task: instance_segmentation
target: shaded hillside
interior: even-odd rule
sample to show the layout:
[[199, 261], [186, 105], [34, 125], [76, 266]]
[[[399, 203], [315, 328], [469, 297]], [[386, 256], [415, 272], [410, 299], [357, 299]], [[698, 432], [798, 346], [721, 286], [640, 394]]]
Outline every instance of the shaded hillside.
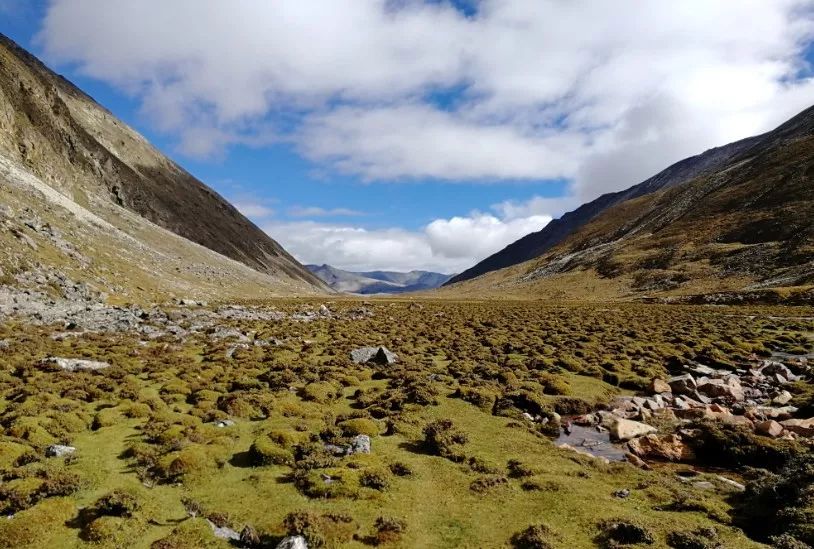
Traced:
[[717, 170], [704, 169], [702, 174], [685, 182], [620, 202], [604, 210], [536, 259], [506, 270], [488, 274], [476, 286], [481, 289], [498, 287], [533, 288], [559, 283], [565, 296], [570, 290], [562, 283], [566, 279], [577, 285], [576, 275], [597, 280], [613, 281], [613, 293], [632, 295], [671, 293], [697, 293], [756, 290], [773, 288], [814, 285], [814, 108], [809, 108], [772, 132], [751, 140]]
[[63, 195], [105, 217], [105, 207], [111, 204], [123, 207], [161, 227], [273, 277], [301, 281], [309, 285], [324, 288], [320, 281], [304, 268], [280, 246], [217, 194], [155, 149], [142, 137], [67, 81], [54, 73], [7, 38], [0, 34], [0, 155], [21, 166]]
[[307, 268], [332, 288], [337, 291], [367, 295], [385, 293], [392, 294], [412, 292], [439, 288], [452, 275], [423, 271], [397, 272], [389, 271], [353, 272], [340, 269], [325, 264], [323, 265], [308, 265]]

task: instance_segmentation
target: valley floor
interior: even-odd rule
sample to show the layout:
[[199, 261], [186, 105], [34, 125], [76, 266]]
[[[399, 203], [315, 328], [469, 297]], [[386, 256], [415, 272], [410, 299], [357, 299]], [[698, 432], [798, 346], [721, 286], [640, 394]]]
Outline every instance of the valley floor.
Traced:
[[[782, 530], [791, 534], [772, 543], [781, 548], [812, 540], [809, 500], [757, 498], [768, 485], [775, 494], [796, 463], [810, 458], [810, 441], [804, 429], [770, 438], [727, 418], [748, 416], [750, 395], [714, 417], [726, 397], [714, 397], [699, 414], [650, 413], [636, 407], [635, 417], [660, 429], [656, 436], [682, 436], [688, 453], [669, 462], [655, 458], [604, 461], [591, 454], [602, 453], [577, 435], [561, 448], [562, 429], [599, 411], [633, 406], [631, 396], [652, 394], [651, 383], [699, 366], [740, 375], [749, 392], [748, 373], [780, 360], [795, 374], [769, 384], [773, 392], [788, 391], [795, 418], [814, 416], [814, 395], [807, 358], [812, 349], [814, 310], [803, 308], [734, 307], [626, 304], [557, 304], [527, 301], [351, 300], [280, 300], [266, 303], [222, 306], [182, 302], [160, 307], [103, 307], [60, 310], [59, 319], [23, 306], [24, 317], [13, 316], [15, 296], [7, 296], [0, 336], [0, 511], [0, 547], [152, 547], [157, 549], [237, 546], [274, 547], [287, 535], [302, 535], [310, 547], [614, 547], [628, 543], [661, 547], [761, 547]], [[350, 360], [355, 348], [383, 345], [399, 357], [393, 364], [382, 352], [365, 364]], [[602, 441], [623, 458], [631, 447]], [[800, 477], [800, 491], [810, 490], [812, 478]]]

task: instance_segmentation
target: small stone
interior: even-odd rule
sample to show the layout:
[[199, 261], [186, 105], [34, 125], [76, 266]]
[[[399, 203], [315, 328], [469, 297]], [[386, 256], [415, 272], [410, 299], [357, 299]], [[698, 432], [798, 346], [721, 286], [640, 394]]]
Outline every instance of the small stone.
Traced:
[[371, 438], [367, 435], [361, 434], [356, 436], [351, 440], [350, 453], [355, 454], [371, 454]]
[[626, 489], [623, 489], [617, 490], [613, 492], [613, 496], [621, 499], [625, 499], [629, 497], [631, 492], [629, 491], [631, 490], [624, 488]]
[[782, 390], [777, 396], [772, 399], [772, 403], [779, 406], [783, 406], [789, 403], [793, 399], [793, 395], [787, 390]]

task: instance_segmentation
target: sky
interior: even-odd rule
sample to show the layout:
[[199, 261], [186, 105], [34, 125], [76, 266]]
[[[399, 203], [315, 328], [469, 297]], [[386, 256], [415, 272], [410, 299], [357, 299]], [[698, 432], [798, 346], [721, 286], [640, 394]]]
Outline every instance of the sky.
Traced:
[[459, 272], [589, 199], [634, 185], [679, 160], [713, 147], [769, 130], [814, 103], [814, 0], [620, 0], [612, 3], [589, 0], [239, 0], [0, 0], [0, 30], [40, 57], [227, 199], [304, 263], [326, 263], [349, 270], [414, 269]]

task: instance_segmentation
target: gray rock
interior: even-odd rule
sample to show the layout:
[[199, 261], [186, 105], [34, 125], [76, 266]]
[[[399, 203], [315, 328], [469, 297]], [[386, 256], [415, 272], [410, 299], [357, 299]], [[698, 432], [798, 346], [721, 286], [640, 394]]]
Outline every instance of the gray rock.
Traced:
[[299, 535], [295, 536], [289, 536], [284, 538], [276, 547], [276, 549], [308, 549], [308, 546], [304, 537]]
[[72, 372], [81, 371], [96, 371], [109, 368], [110, 364], [106, 362], [95, 361], [80, 359], [76, 359], [57, 357], [49, 357], [44, 362], [48, 364], [55, 364], [64, 371]]
[[377, 347], [365, 347], [356, 349], [351, 352], [351, 358], [354, 363], [360, 364], [375, 363], [381, 365], [387, 365], [395, 363], [397, 360], [397, 355], [396, 355], [383, 346]]
[[371, 438], [367, 435], [361, 434], [354, 437], [351, 441], [350, 453], [355, 454], [355, 453], [370, 454], [371, 452]]
[[215, 427], [223, 428], [230, 427], [235, 425], [234, 421], [230, 419], [227, 419], [223, 420], [218, 420], [214, 422]]
[[694, 377], [690, 374], [686, 374], [670, 378], [667, 382], [671, 388], [673, 393], [676, 394], [689, 395], [695, 393], [696, 389], [696, 383]]
[[46, 448], [45, 453], [46, 457], [62, 457], [74, 454], [76, 452], [76, 448], [71, 446], [63, 445], [51, 445]]

